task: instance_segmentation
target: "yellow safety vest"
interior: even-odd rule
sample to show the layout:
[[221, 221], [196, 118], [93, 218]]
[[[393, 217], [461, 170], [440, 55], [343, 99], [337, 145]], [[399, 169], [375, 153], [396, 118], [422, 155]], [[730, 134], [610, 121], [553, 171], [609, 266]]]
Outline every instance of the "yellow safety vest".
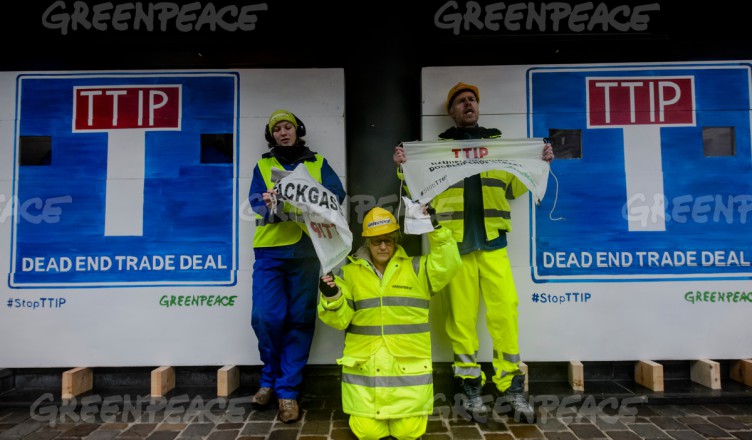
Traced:
[[[512, 231], [511, 212], [508, 200], [513, 199], [529, 191], [513, 174], [498, 169], [480, 173], [485, 232], [487, 241], [499, 238], [500, 230], [508, 232]], [[431, 202], [436, 211], [436, 217], [441, 225], [452, 230], [456, 241], [462, 243], [464, 236], [464, 180], [452, 186], [434, 198]]]
[[[253, 244], [253, 248], [268, 247], [278, 247], [293, 244], [299, 241], [304, 231], [308, 235], [308, 231], [304, 223], [301, 211], [288, 203], [284, 203], [283, 210], [283, 221], [269, 221], [256, 212], [256, 227]], [[272, 168], [285, 169], [274, 156], [260, 159], [258, 166], [268, 191], [275, 186], [272, 180]], [[323, 163], [323, 156], [315, 154], [316, 161], [306, 161], [302, 162], [310, 174], [317, 182], [322, 183], [321, 170]]]

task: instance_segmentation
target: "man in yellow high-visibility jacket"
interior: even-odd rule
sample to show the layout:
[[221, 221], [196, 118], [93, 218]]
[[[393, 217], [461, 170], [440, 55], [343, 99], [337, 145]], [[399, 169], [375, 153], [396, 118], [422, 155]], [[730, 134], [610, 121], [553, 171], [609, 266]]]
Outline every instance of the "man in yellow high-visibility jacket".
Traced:
[[[524, 396], [524, 373], [518, 368], [521, 361], [518, 340], [518, 299], [507, 252], [507, 233], [511, 231], [511, 212], [508, 200], [524, 195], [528, 190], [513, 174], [502, 171], [488, 171], [467, 178], [443, 192], [431, 201], [440, 224], [451, 229], [458, 244], [463, 263], [461, 268], [445, 290], [448, 304], [445, 328], [451, 340], [454, 357], [453, 368], [455, 378], [460, 379], [465, 396], [464, 407], [470, 414], [487, 412], [481, 393], [486, 378], [478, 361], [479, 341], [476, 328], [481, 295], [486, 307], [486, 320], [493, 345], [494, 384], [514, 412], [514, 419], [533, 423], [535, 419], [534, 409]], [[446, 101], [446, 110], [455, 125], [439, 135], [440, 139], [451, 140], [499, 138], [501, 130], [479, 126], [479, 91], [476, 86], [460, 82], [450, 89]], [[554, 158], [552, 146], [547, 143], [542, 146], [542, 159], [550, 162]], [[400, 144], [395, 149], [394, 162], [398, 165], [408, 160]]]
[[342, 410], [349, 415], [352, 432], [360, 439], [377, 439], [391, 436], [400, 439], [416, 439], [425, 433], [428, 417], [433, 411], [433, 392], [431, 342], [429, 327], [429, 301], [432, 295], [448, 283], [460, 265], [460, 255], [450, 230], [440, 227], [428, 234], [431, 248], [429, 255], [411, 258], [398, 243], [399, 226], [391, 213], [379, 207], [370, 210], [363, 222], [364, 245], [352, 256], [336, 278], [329, 275], [322, 277], [320, 287], [322, 294], [318, 307], [319, 318], [330, 327], [346, 331], [344, 354], [337, 362], [342, 366]]

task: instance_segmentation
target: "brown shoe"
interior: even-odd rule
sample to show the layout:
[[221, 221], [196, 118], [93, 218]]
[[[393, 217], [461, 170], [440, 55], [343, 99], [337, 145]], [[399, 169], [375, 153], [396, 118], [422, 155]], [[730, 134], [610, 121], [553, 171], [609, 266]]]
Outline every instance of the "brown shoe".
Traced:
[[273, 391], [270, 387], [261, 387], [254, 396], [254, 403], [261, 406], [265, 406], [269, 404]]
[[292, 423], [298, 420], [299, 414], [299, 408], [296, 399], [279, 399], [279, 418], [282, 422], [287, 423]]

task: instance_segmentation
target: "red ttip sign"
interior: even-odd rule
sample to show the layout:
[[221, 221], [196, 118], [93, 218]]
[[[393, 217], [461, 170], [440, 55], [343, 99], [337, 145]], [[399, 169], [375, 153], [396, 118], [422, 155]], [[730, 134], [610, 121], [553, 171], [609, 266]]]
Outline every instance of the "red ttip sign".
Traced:
[[590, 127], [624, 126], [635, 125], [694, 125], [694, 86], [692, 77], [613, 77], [609, 78], [587, 78], [587, 87], [588, 121]]
[[181, 96], [181, 85], [168, 85], [150, 86], [118, 86], [74, 87], [73, 131], [100, 131], [118, 129], [162, 129], [171, 130], [180, 129], [181, 108], [180, 104]]

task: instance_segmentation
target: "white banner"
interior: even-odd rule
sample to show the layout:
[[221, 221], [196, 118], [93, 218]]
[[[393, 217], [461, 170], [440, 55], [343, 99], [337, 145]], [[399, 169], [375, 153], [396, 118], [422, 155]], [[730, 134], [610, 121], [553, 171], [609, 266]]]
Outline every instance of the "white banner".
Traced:
[[522, 139], [492, 139], [403, 142], [403, 146], [407, 160], [402, 166], [406, 184], [413, 200], [422, 204], [428, 202], [455, 183], [481, 172], [493, 170], [502, 170], [514, 174], [531, 191], [537, 204], [542, 199], [546, 191], [549, 169], [549, 164], [541, 158], [543, 153], [544, 143], [542, 138], [526, 138]]
[[278, 181], [276, 186], [278, 198], [302, 210], [304, 220], [318, 257], [322, 265], [323, 273], [327, 273], [339, 264], [352, 251], [352, 235], [341, 205], [335, 194], [313, 179], [305, 166], [299, 164], [293, 171]]
[[404, 233], [411, 235], [421, 235], [432, 231], [435, 229], [432, 224], [430, 215], [423, 212], [424, 205], [411, 201], [407, 196], [402, 196], [402, 200], [405, 205], [404, 228]]

